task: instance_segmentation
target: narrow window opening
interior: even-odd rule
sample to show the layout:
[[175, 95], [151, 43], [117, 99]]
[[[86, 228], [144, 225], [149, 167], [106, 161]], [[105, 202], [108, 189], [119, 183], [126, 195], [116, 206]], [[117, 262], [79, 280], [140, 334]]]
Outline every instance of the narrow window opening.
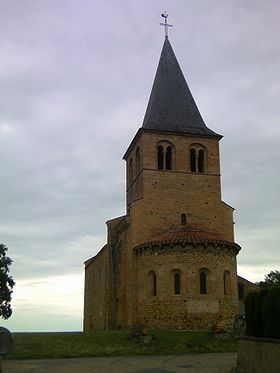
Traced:
[[196, 153], [195, 149], [191, 149], [190, 152], [190, 168], [191, 172], [196, 172]]
[[244, 299], [244, 287], [242, 283], [238, 283], [238, 293], [239, 299]]
[[175, 273], [174, 276], [174, 289], [175, 295], [179, 295], [180, 293], [180, 275], [179, 273]]
[[166, 150], [166, 170], [172, 170], [172, 150], [171, 146], [168, 146]]
[[163, 168], [163, 148], [160, 144], [157, 149], [158, 155], [158, 170], [163, 170], [164, 166]]
[[129, 166], [129, 174], [128, 176], [129, 186], [132, 184], [133, 180], [133, 163], [132, 159], [130, 159]]
[[137, 147], [136, 154], [136, 172], [137, 176], [140, 171], [140, 152], [139, 147]]
[[199, 150], [198, 159], [198, 171], [199, 173], [203, 173], [204, 171], [204, 150], [200, 149], [202, 150]]
[[206, 294], [207, 289], [206, 284], [207, 286], [206, 281], [206, 273], [204, 272], [200, 272], [200, 294]]
[[157, 277], [155, 272], [151, 271], [147, 274], [147, 294], [149, 297], [156, 296], [157, 294]]
[[155, 272], [153, 275], [153, 296], [156, 296], [157, 294], [157, 280]]
[[181, 225], [186, 225], [187, 221], [185, 212], [184, 214], [183, 212], [181, 215]]
[[230, 290], [230, 275], [229, 271], [225, 271], [223, 276], [224, 288], [224, 295], [228, 295]]

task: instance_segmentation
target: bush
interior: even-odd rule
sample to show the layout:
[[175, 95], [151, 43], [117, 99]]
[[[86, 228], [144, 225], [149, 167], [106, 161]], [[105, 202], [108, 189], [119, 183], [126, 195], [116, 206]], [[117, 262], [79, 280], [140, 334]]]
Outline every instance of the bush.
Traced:
[[245, 300], [246, 331], [247, 335], [259, 337], [276, 338], [280, 338], [280, 286], [274, 286], [276, 287], [264, 288], [257, 292], [253, 292], [249, 293]]
[[263, 321], [264, 335], [271, 338], [280, 338], [280, 287], [275, 287], [270, 290], [267, 294], [263, 307], [264, 323]]
[[250, 292], [245, 299], [245, 307], [246, 327], [246, 334], [249, 335], [254, 336], [255, 334], [256, 326], [255, 307], [255, 302], [256, 294], [258, 294], [254, 292]]

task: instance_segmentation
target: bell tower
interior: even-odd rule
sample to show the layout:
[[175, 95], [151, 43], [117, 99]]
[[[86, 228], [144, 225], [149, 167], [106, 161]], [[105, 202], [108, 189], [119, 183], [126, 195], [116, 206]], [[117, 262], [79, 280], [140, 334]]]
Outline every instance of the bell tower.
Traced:
[[168, 39], [167, 13], [164, 13], [165, 39], [142, 126], [137, 132], [124, 155], [126, 163], [126, 214], [107, 221], [108, 234], [106, 244], [97, 255], [86, 262], [85, 289], [85, 330], [96, 328], [128, 328], [140, 322], [149, 327], [178, 329], [209, 330], [215, 326], [231, 329], [239, 310], [237, 288], [237, 272], [236, 257], [241, 247], [234, 242], [233, 227], [233, 208], [222, 201], [219, 144], [222, 136], [206, 126], [195, 102]]
[[207, 127], [199, 111], [184, 77], [167, 36], [166, 35], [150, 97], [142, 126], [135, 135], [124, 156], [127, 164], [127, 212], [130, 217], [133, 231], [133, 246], [149, 239], [156, 234], [180, 226], [182, 219], [191, 224], [199, 224], [216, 231], [226, 240], [233, 241], [233, 208], [221, 201], [219, 142], [222, 137]]

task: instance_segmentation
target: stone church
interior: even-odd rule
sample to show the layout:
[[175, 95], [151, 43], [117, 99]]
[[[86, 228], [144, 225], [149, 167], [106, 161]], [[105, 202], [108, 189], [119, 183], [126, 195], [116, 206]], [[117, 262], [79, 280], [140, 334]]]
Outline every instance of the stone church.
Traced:
[[126, 215], [107, 221], [108, 236], [106, 245], [96, 255], [85, 262], [84, 330], [126, 328], [142, 322], [146, 327], [161, 328], [209, 330], [217, 324], [224, 328], [232, 327], [235, 318], [239, 313], [244, 293], [251, 283], [237, 276], [236, 257], [241, 247], [234, 241], [233, 208], [221, 200], [221, 192], [219, 142], [223, 137], [206, 126], [187, 84], [167, 36], [166, 35], [143, 123], [128, 146], [123, 158], [126, 162]]

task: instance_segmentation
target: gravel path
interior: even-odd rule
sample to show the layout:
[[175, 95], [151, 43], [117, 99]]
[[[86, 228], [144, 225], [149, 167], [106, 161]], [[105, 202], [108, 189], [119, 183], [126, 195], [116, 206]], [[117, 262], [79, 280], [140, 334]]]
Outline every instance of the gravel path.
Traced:
[[202, 354], [163, 356], [145, 356], [98, 358], [83, 358], [36, 360], [3, 360], [3, 373], [99, 373], [192, 373], [235, 373], [236, 361], [237, 357], [236, 353], [215, 353], [211, 354]]

